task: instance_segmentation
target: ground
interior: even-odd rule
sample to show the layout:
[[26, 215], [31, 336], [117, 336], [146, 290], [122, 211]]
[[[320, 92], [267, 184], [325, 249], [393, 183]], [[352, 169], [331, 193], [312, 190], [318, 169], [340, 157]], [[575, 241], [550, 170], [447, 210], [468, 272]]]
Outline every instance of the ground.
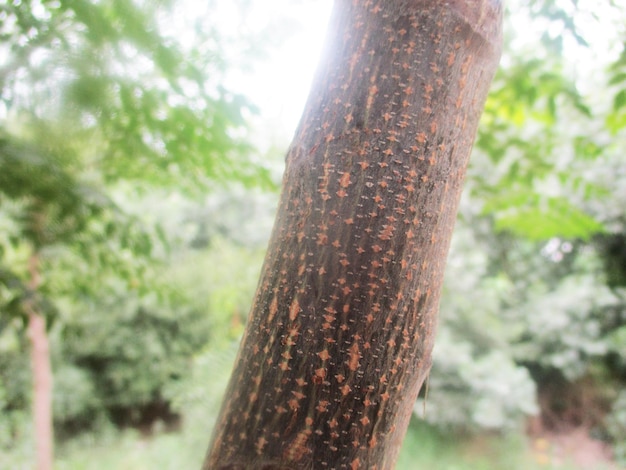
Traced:
[[579, 427], [567, 431], [553, 432], [540, 432], [536, 435], [532, 436], [530, 441], [533, 455], [538, 465], [553, 466], [572, 465], [584, 469], [595, 469], [616, 470], [620, 468], [613, 462], [611, 447], [606, 443], [590, 437], [590, 430], [584, 427]]

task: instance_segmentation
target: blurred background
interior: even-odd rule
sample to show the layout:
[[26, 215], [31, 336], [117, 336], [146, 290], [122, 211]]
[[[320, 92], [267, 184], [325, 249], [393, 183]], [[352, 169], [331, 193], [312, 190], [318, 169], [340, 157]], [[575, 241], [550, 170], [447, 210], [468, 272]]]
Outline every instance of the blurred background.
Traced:
[[[33, 402], [52, 393], [56, 469], [180, 469], [200, 466], [252, 299], [276, 207], [285, 151], [297, 124], [320, 53], [331, 4], [330, 0], [83, 0], [0, 0], [0, 469], [32, 469], [36, 459]], [[505, 21], [505, 49], [477, 137], [448, 263], [435, 356], [427, 396], [419, 399], [397, 468], [401, 469], [626, 469], [626, 3], [620, 0], [508, 0]], [[33, 379], [51, 363], [52, 390]]]

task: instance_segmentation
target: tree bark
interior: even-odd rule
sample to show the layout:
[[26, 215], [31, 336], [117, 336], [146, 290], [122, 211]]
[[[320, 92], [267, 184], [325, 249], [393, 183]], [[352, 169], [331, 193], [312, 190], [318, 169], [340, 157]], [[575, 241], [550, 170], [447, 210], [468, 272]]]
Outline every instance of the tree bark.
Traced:
[[305, 111], [288, 153], [279, 208], [257, 292], [228, 389], [203, 469], [393, 469], [420, 388], [429, 371], [443, 271], [467, 163], [484, 101], [500, 55], [502, 5], [499, 0], [337, 0], [333, 10], [325, 58], [319, 68]]

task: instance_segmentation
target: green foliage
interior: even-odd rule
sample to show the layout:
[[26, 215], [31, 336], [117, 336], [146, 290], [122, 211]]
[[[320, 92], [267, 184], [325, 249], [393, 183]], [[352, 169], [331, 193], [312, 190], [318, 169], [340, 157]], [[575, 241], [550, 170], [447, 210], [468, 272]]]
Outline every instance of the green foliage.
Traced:
[[217, 419], [223, 397], [226, 390], [239, 345], [235, 341], [214, 348], [208, 348], [197, 356], [194, 361], [191, 375], [188, 381], [179, 383], [172, 391], [177, 398], [174, 402], [175, 408], [181, 411], [185, 417], [185, 427], [183, 433], [185, 445], [189, 452], [188, 456], [194, 457], [191, 467], [199, 467], [204, 457], [212, 431]]
[[[30, 417], [27, 409], [30, 397], [28, 392], [31, 381], [29, 370], [28, 356], [24, 354], [24, 339], [8, 328], [0, 331], [0, 409], [2, 409], [2, 419], [0, 419], [0, 449], [10, 449], [18, 443], [26, 442], [24, 438], [30, 424]], [[11, 468], [9, 464], [4, 465], [0, 456], [0, 468]]]
[[526, 369], [517, 365], [510, 357], [501, 352], [495, 351], [484, 356], [473, 355], [470, 350], [471, 345], [467, 342], [456, 344], [443, 334], [438, 337], [439, 343], [435, 351], [437, 359], [430, 379], [428, 397], [418, 400], [415, 406], [415, 414], [443, 429], [476, 431], [481, 430], [519, 430], [521, 418], [526, 415], [533, 415], [539, 412], [535, 399], [535, 385]]
[[607, 431], [613, 440], [615, 457], [616, 461], [622, 465], [626, 465], [626, 392], [622, 390], [613, 404], [610, 416], [607, 421]]
[[[623, 283], [624, 183], [623, 163], [624, 141], [613, 137], [623, 134], [625, 122], [619, 117], [622, 112], [624, 53], [603, 56], [604, 62], [589, 54], [600, 35], [592, 33], [598, 28], [601, 14], [583, 2], [570, 5], [546, 0], [513, 6], [510, 18], [543, 31], [543, 35], [524, 34], [512, 25], [508, 33], [503, 61], [484, 112], [468, 174], [467, 188], [448, 263], [445, 288], [441, 306], [441, 323], [424, 417], [432, 423], [468, 428], [506, 429], [516, 426], [522, 416], [539, 412], [534, 386], [562, 375], [573, 385], [580, 377], [595, 377], [593, 370], [608, 362], [611, 387], [622, 387], [625, 359], [621, 331], [626, 323]], [[570, 61], [577, 56], [584, 56], [586, 68], [609, 68], [609, 74], [585, 72]], [[611, 21], [624, 17], [624, 10], [608, 4], [601, 17]], [[422, 403], [415, 407], [418, 415], [423, 414]], [[483, 374], [495, 379], [493, 383], [483, 380]]]
[[522, 191], [518, 194], [505, 195], [486, 203], [484, 209], [486, 213], [495, 213], [495, 229], [501, 231], [509, 229], [526, 239], [538, 241], [548, 239], [555, 234], [571, 239], [587, 239], [592, 235], [603, 231], [604, 229], [601, 223], [591, 216], [572, 206], [568, 199], [564, 197], [548, 197]]
[[[169, 401], [164, 392], [165, 387], [182, 378], [190, 366], [190, 357], [204, 345], [208, 336], [208, 326], [205, 314], [188, 306], [191, 302], [184, 302], [179, 295], [170, 300], [153, 296], [139, 296], [129, 291], [121, 291], [90, 311], [74, 315], [73, 321], [67, 321], [62, 333], [62, 355], [64, 363], [74, 365], [74, 373], [82, 372], [83, 385], [85, 402], [75, 415], [66, 405], [58, 415], [59, 419], [84, 419], [89, 415], [83, 412], [91, 407], [90, 414], [96, 413], [102, 407], [110, 413], [122, 409], [130, 416], [123, 424], [135, 424], [141, 422], [140, 408], [153, 403]], [[80, 394], [70, 392], [73, 388], [72, 382], [68, 380], [66, 389], [61, 381], [56, 392], [60, 398], [72, 394], [77, 407]], [[108, 310], [109, 314], [103, 317], [97, 311]], [[160, 290], [161, 297], [168, 287], [162, 286]], [[136, 409], [138, 417], [132, 417]], [[64, 373], [72, 373], [71, 368]]]
[[415, 406], [415, 413], [430, 422], [446, 428], [483, 429], [514, 429], [520, 425], [524, 416], [537, 414], [540, 410], [536, 401], [536, 386], [561, 374], [573, 385], [576, 380], [593, 373], [593, 369], [611, 358], [613, 366], [609, 373], [612, 387], [618, 387], [626, 359], [620, 332], [626, 323], [624, 299], [607, 287], [601, 255], [591, 243], [554, 238], [546, 243], [539, 243], [492, 231], [493, 221], [476, 213], [474, 201], [465, 195], [449, 258], [440, 313], [440, 324], [426, 404], [422, 400]]
[[615, 233], [597, 237], [596, 242], [601, 253], [608, 287], [617, 289], [626, 287], [626, 234], [622, 233]]
[[[83, 149], [83, 164], [97, 165], [101, 177], [108, 182], [131, 179], [142, 185], [167, 186], [190, 192], [203, 191], [209, 180], [237, 179], [248, 184], [271, 185], [267, 171], [250, 160], [253, 150], [240, 135], [245, 132], [244, 114], [254, 110], [243, 97], [230, 93], [215, 80], [207, 79], [207, 73], [220, 71], [214, 54], [186, 50], [176, 39], [161, 32], [164, 27], [159, 18], [174, 14], [167, 3], [133, 2], [129, 0], [113, 0], [105, 2], [17, 2], [2, 7], [6, 17], [2, 33], [10, 47], [2, 68], [2, 101], [12, 121], [23, 119], [45, 122], [44, 127], [59, 135], [84, 141], [91, 148]], [[196, 43], [210, 39], [198, 37]], [[33, 141], [42, 138], [31, 134]]]
[[552, 367], [562, 372], [567, 378], [574, 379], [580, 377], [586, 372], [590, 359], [602, 357], [607, 354], [607, 338], [602, 326], [603, 310], [617, 301], [591, 276], [572, 276], [563, 280], [555, 289], [548, 292], [538, 291], [517, 313], [517, 318], [524, 318], [528, 328], [516, 343], [516, 354], [519, 360], [539, 364], [548, 369]]
[[[138, 425], [171, 414], [172, 391], [189, 371], [193, 356], [230, 321], [229, 311], [210, 317], [207, 309], [222, 307], [164, 272], [193, 245], [183, 229], [197, 229], [204, 222], [185, 208], [185, 221], [170, 202], [183, 199], [189, 206], [202, 207], [205, 195], [233, 182], [242, 187], [275, 188], [274, 182], [248, 142], [246, 118], [255, 108], [222, 85], [226, 63], [221, 57], [223, 46], [215, 28], [190, 28], [182, 38], [173, 36], [169, 21], [178, 15], [171, 2], [135, 2], [130, 0], [46, 2], [37, 0], [0, 4], [0, 284], [0, 411], [0, 451], [27, 441], [29, 430], [23, 419], [30, 402], [30, 377], [27, 358], [25, 302], [47, 318], [55, 376], [54, 412], [58, 437], [98, 425], [110, 418], [123, 425]], [[36, 259], [41, 282], [32, 290], [32, 261]], [[184, 227], [171, 224], [177, 219]]]
[[626, 46], [623, 46], [619, 59], [612, 64], [609, 70], [609, 83], [614, 93], [611, 112], [606, 119], [606, 123], [608, 127], [614, 135], [622, 134], [626, 126]]
[[[596, 176], [598, 162], [608, 159], [618, 162], [622, 154], [613, 155], [610, 134], [622, 131], [626, 122], [619, 124], [615, 113], [623, 93], [620, 87], [624, 53], [610, 67], [613, 73], [592, 75], [578, 67], [575, 58], [580, 56], [589, 70], [605, 68], [607, 59], [599, 60], [590, 52], [602, 46], [599, 41], [604, 30], [598, 12], [585, 3], [566, 6], [550, 0], [520, 2], [507, 20], [527, 25], [530, 32], [510, 24], [501, 68], [495, 79], [483, 116], [470, 169], [470, 189], [483, 204], [483, 212], [495, 218], [497, 231], [509, 231], [521, 237], [539, 241], [556, 236], [588, 240], [595, 234], [606, 230], [605, 221], [590, 209], [590, 203], [606, 192]], [[601, 19], [611, 21], [624, 17], [623, 9], [607, 5]], [[612, 99], [614, 103], [613, 111], [605, 104]]]
[[101, 402], [101, 394], [97, 393], [96, 385], [89, 375], [88, 369], [79, 367], [70, 363], [68, 363], [64, 356], [62, 361], [55, 369], [54, 379], [55, 391], [53, 398], [53, 413], [58, 422], [67, 423], [80, 419], [84, 420], [89, 419], [93, 419], [97, 412], [105, 408]]
[[[521, 332], [524, 326], [512, 324], [502, 313], [505, 303], [514, 302], [512, 281], [501, 271], [490, 273], [489, 245], [493, 245], [493, 240], [481, 240], [476, 229], [482, 224], [480, 219], [474, 222], [462, 218], [457, 225], [448, 264], [440, 310], [440, 325], [435, 347], [427, 397], [422, 397], [415, 406], [415, 414], [429, 422], [447, 429], [517, 429], [523, 416], [537, 413], [535, 385], [526, 369], [517, 363], [509, 345]], [[469, 200], [463, 200], [463, 208], [470, 208]]]

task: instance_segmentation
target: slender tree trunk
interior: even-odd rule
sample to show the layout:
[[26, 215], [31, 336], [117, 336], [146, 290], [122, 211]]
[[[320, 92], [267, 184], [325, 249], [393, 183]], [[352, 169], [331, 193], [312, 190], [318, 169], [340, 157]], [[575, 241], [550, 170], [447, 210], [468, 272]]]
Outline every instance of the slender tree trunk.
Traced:
[[[29, 319], [28, 332], [31, 343], [31, 362], [33, 381], [33, 413], [36, 448], [36, 470], [52, 470], [53, 464], [53, 433], [52, 400], [52, 373], [50, 357], [50, 351], [45, 319], [35, 308], [31, 303], [27, 302], [26, 309]], [[30, 276], [29, 287], [32, 292], [36, 292], [40, 284], [39, 261], [38, 254], [34, 253], [30, 259]]]
[[325, 58], [318, 71], [301, 123], [289, 150], [279, 210], [253, 306], [223, 406], [203, 469], [393, 469], [419, 389], [429, 372], [443, 272], [465, 171], [482, 107], [499, 58], [500, 44], [501, 5], [499, 0], [339, 0], [335, 3]]

